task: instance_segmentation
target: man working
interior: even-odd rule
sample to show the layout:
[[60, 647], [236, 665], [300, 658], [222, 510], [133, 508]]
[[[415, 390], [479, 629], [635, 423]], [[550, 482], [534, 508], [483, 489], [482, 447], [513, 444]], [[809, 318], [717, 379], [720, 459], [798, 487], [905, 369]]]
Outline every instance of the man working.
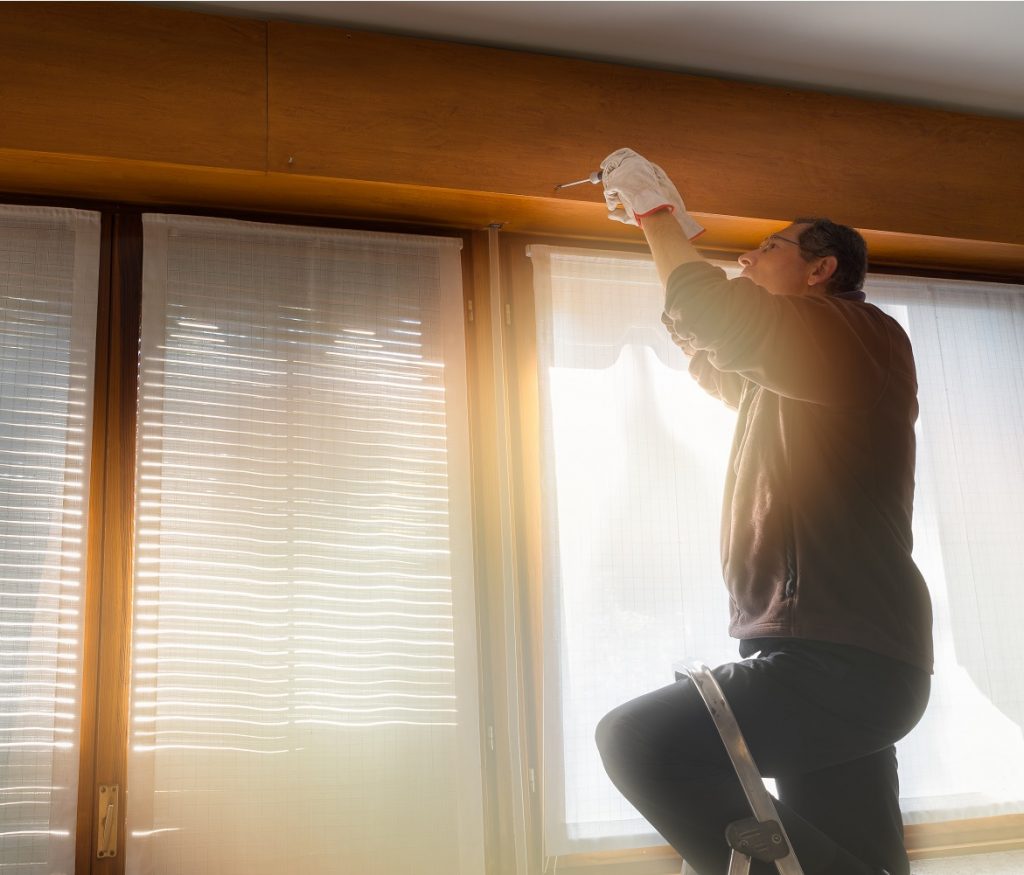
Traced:
[[[739, 412], [723, 502], [722, 557], [731, 610], [730, 633], [740, 640], [741, 661], [714, 670], [760, 769], [777, 782], [779, 812], [806, 875], [907, 875], [894, 744], [917, 723], [927, 703], [932, 665], [931, 606], [925, 583], [911, 557], [917, 378], [909, 340], [896, 321], [863, 300], [866, 248], [858, 232], [825, 220], [798, 220], [739, 258], [743, 276], [731, 281], [697, 252], [688, 240], [702, 231], [661, 169], [626, 148], [602, 162], [606, 199], [622, 221], [641, 225], [667, 293], [663, 323], [690, 360], [690, 371], [703, 388]], [[730, 853], [723, 834], [728, 823], [751, 816], [745, 797], [705, 706], [688, 679], [621, 705], [601, 720], [596, 734], [607, 773], [623, 794], [700, 875], [725, 875]], [[774, 872], [774, 865], [755, 862], [753, 872]]]

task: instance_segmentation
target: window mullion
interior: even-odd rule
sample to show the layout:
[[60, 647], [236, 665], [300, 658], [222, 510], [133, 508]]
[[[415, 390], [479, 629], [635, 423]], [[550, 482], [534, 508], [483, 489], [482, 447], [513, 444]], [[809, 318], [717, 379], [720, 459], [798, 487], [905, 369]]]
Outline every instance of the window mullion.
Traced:
[[[124, 781], [127, 750], [131, 628], [132, 554], [142, 242], [140, 218], [137, 214], [117, 214], [104, 224], [105, 244], [98, 329], [96, 410], [87, 572], [85, 677], [83, 682], [82, 753], [80, 774], [76, 872], [80, 875], [124, 875]], [[97, 859], [97, 803], [99, 786], [113, 784], [121, 788], [117, 817], [118, 853], [111, 858]]]

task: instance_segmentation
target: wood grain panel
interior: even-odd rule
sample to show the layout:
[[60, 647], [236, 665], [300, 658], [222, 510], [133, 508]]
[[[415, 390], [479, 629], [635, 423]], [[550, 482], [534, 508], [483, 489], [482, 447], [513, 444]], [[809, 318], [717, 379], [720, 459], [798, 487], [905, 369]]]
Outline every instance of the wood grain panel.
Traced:
[[266, 141], [265, 25], [261, 22], [197, 14], [127, 3], [6, 3], [0, 16], [0, 103], [3, 107], [0, 145], [32, 151], [120, 157], [242, 169], [264, 169]]
[[[1020, 204], [1024, 199], [1024, 124], [1020, 122], [659, 71], [356, 31], [271, 21], [268, 26], [269, 167], [283, 172], [552, 199], [554, 184], [584, 176], [611, 150], [628, 143], [665, 167], [681, 189], [689, 207], [701, 213], [783, 220], [798, 215], [822, 215], [861, 228], [1012, 243], [1024, 242]], [[599, 194], [588, 185], [564, 192], [563, 201], [595, 201]]]
[[[608, 221], [603, 203], [527, 197], [354, 180], [207, 168], [116, 159], [23, 152], [0, 148], [0, 192], [56, 197], [75, 197], [172, 209], [225, 209], [477, 230], [499, 223], [505, 231], [570, 239], [594, 240], [643, 245], [640, 230]], [[868, 241], [874, 268], [888, 266], [1020, 281], [1024, 276], [1024, 245], [863, 230]], [[699, 239], [703, 250], [729, 256], [748, 250], [786, 222], [696, 213], [709, 230]]]

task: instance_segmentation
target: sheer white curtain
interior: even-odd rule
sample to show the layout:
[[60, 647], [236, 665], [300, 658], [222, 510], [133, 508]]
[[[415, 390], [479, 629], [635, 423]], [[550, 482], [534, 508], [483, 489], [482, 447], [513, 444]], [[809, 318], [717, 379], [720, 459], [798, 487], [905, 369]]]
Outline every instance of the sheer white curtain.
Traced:
[[[712, 663], [735, 658], [735, 644], [726, 634], [727, 606], [718, 557], [720, 497], [735, 415], [699, 390], [659, 322], [664, 293], [650, 260], [639, 256], [531, 246], [536, 291], [544, 506], [545, 750], [545, 845], [548, 855], [648, 845], [661, 840], [606, 779], [592, 739], [601, 715], [622, 701], [671, 681], [670, 661], [696, 655]], [[921, 389], [914, 555], [926, 574], [936, 606], [937, 665], [932, 703], [925, 719], [900, 747], [903, 803], [907, 822], [934, 821], [1024, 811], [1024, 683], [1012, 648], [1024, 606], [1019, 532], [1024, 530], [1024, 463], [1019, 441], [1024, 425], [1024, 288], [1005, 285], [871, 277], [868, 297], [903, 322], [914, 344]]]
[[99, 214], [62, 209], [2, 206], [0, 210], [0, 598], [0, 873], [69, 873], [73, 871], [79, 758], [84, 572], [91, 438], [100, 230]]
[[139, 435], [127, 865], [129, 875], [189, 873], [476, 873], [482, 870], [481, 788], [460, 259], [460, 241], [146, 215]]
[[902, 803], [907, 823], [1024, 812], [1024, 676], [1019, 670], [1019, 619], [1024, 613], [1024, 559], [1019, 538], [1024, 529], [1024, 458], [1019, 437], [1024, 433], [1024, 287], [1004, 284], [880, 277], [872, 277], [867, 287], [869, 298], [903, 323], [913, 342], [919, 377], [918, 471], [915, 510], [915, 557], [928, 581], [935, 609], [936, 670], [931, 703], [921, 724], [900, 748], [903, 779]]

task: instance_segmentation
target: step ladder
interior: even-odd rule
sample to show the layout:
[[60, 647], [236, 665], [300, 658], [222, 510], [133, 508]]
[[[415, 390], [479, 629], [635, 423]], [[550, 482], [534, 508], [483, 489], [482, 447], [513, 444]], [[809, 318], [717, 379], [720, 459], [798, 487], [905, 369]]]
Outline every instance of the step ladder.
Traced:
[[[723, 742], [751, 809], [753, 817], [729, 823], [726, 830], [726, 840], [732, 851], [727, 875], [749, 875], [752, 860], [775, 863], [779, 875], [804, 875], [782, 824], [733, 713], [720, 686], [709, 668], [704, 663], [691, 663], [683, 661], [672, 664], [677, 680], [687, 675], [699, 693]], [[684, 864], [682, 875], [693, 871]]]

